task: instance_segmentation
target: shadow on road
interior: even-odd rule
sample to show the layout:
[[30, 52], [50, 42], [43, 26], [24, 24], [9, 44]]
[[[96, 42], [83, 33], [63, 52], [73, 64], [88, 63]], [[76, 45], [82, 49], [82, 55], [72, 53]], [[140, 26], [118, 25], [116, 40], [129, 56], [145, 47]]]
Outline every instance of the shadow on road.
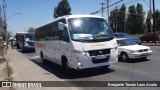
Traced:
[[49, 61], [48, 61], [45, 63], [44, 64], [40, 58], [38, 59], [34, 59], [30, 60], [32, 61], [44, 69], [53, 74], [62, 79], [75, 79], [88, 77], [100, 75], [110, 73], [116, 71], [114, 70], [109, 68], [105, 70], [104, 70], [100, 67], [90, 69], [78, 70], [79, 71], [73, 70], [69, 75], [64, 73], [61, 66]]
[[151, 61], [148, 59], [133, 59], [129, 60], [124, 62], [125, 61], [121, 61], [119, 62], [128, 63], [137, 63]]
[[35, 53], [35, 51], [31, 50], [33, 51], [25, 51], [25, 52], [21, 49], [14, 48], [19, 52], [24, 53]]

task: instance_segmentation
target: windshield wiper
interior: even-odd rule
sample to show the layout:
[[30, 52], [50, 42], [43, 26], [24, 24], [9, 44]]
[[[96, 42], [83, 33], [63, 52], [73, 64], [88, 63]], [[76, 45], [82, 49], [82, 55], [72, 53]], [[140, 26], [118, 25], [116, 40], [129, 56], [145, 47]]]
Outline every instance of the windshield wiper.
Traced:
[[102, 34], [104, 35], [96, 35], [92, 37], [98, 37], [105, 36], [109, 36], [110, 38], [114, 38], [114, 37], [110, 35], [106, 35]]
[[[86, 37], [83, 37], [83, 39], [73, 39], [76, 41], [88, 41], [97, 40], [97, 38], [90, 36]], [[90, 39], [91, 38], [93, 39]]]

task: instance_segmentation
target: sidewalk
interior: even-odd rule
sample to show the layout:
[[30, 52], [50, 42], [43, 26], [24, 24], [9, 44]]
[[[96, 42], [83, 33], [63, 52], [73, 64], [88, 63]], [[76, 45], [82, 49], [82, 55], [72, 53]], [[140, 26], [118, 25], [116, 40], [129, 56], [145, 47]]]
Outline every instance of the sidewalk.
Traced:
[[[21, 53], [16, 50], [17, 49], [11, 49], [10, 46], [7, 52], [6, 57], [6, 58], [9, 62], [9, 66], [10, 66], [12, 70], [12, 74], [11, 76], [13, 79], [13, 81], [64, 81], [60, 79], [51, 73], [45, 70], [30, 60]], [[61, 88], [55, 87], [51, 88], [15, 88], [13, 89], [20, 90], [29, 90], [27, 89], [32, 90], [67, 90], [63, 87]], [[67, 88], [67, 89], [72, 90], [76, 90], [77, 89], [73, 87], [71, 88]]]

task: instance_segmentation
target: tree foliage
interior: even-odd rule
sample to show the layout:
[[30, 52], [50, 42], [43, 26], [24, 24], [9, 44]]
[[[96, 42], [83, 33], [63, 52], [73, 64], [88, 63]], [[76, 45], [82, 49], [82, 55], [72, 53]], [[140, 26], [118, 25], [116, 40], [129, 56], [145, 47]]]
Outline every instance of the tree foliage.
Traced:
[[136, 28], [136, 22], [137, 24], [136, 19], [136, 7], [133, 5], [129, 7], [129, 11], [127, 12], [129, 12], [127, 20], [127, 25], [130, 33], [134, 34], [135, 32], [136, 34], [135, 26]]
[[119, 10], [118, 14], [119, 12], [118, 19], [118, 30], [121, 32], [126, 32], [126, 6], [123, 4]]
[[[117, 27], [117, 32], [124, 32], [134, 34], [142, 33], [146, 32], [148, 25], [148, 23], [146, 27], [146, 22], [145, 24], [144, 19], [145, 13], [143, 9], [143, 5], [139, 3], [137, 3], [136, 7], [135, 5], [131, 5], [128, 9], [128, 13], [126, 13], [126, 7], [124, 3], [120, 8], [121, 9], [115, 9], [110, 12], [110, 25], [114, 32], [116, 31], [116, 25]], [[159, 23], [158, 20], [157, 23]]]
[[137, 4], [136, 8], [134, 5], [133, 5], [129, 7], [127, 22], [128, 29], [131, 34], [144, 33], [144, 31], [147, 31], [144, 29], [147, 29], [143, 27], [145, 27], [144, 18], [145, 12], [143, 10], [143, 5], [138, 3]]
[[29, 27], [28, 32], [35, 32], [35, 29], [33, 27]]
[[136, 28], [137, 32], [135, 33], [143, 33], [144, 31], [143, 32], [144, 27], [143, 29], [144, 22], [144, 18], [145, 12], [143, 10], [143, 5], [138, 3], [136, 9], [136, 14], [137, 16], [136, 21], [137, 21], [136, 25], [137, 23]]
[[111, 28], [112, 28], [114, 32], [116, 32], [116, 28], [117, 26], [117, 31], [120, 32], [125, 32], [126, 30], [126, 6], [123, 4], [120, 9], [114, 9], [114, 10], [110, 12], [110, 22]]
[[116, 10], [112, 10], [110, 13], [110, 18], [109, 16], [110, 24], [110, 25], [113, 31], [116, 32], [116, 23], [117, 19], [116, 21], [117, 17], [117, 11]]
[[[156, 25], [156, 31], [160, 31], [160, 11], [158, 9], [155, 11], [155, 25]], [[147, 29], [148, 29], [148, 32], [151, 32], [150, 28], [151, 29], [151, 25], [153, 26], [152, 24], [154, 23], [152, 22], [152, 24], [151, 24], [150, 19], [153, 19], [153, 14], [151, 15], [150, 11], [149, 10], [147, 15], [146, 24], [147, 24]], [[150, 15], [152, 16], [152, 18], [150, 17]], [[152, 30], [152, 31], [154, 31]]]
[[156, 31], [160, 31], [160, 11], [158, 10], [156, 10], [155, 13], [155, 21], [156, 27]]
[[61, 2], [59, 2], [57, 7], [54, 8], [54, 12], [53, 17], [55, 18], [66, 15], [70, 15], [71, 13], [71, 8], [69, 3], [68, 0], [61, 0]]
[[151, 14], [149, 10], [148, 12], [146, 22], [147, 27], [147, 31], [150, 32], [151, 32], [151, 21], [149, 21], [153, 18], [151, 18]]

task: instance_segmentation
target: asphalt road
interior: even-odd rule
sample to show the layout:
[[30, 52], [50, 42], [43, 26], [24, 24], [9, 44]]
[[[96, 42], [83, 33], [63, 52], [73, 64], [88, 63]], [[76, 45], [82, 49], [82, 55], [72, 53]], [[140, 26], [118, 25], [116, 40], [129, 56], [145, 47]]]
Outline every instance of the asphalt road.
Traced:
[[[133, 60], [130, 62], [119, 62], [111, 65], [108, 70], [104, 71], [100, 68], [86, 69], [88, 70], [74, 71], [75, 72], [71, 75], [66, 75], [62, 72], [61, 67], [53, 63], [49, 62], [45, 64], [43, 64], [39, 56], [38, 56], [34, 53], [23, 53], [23, 55], [24, 55], [32, 61], [43, 69], [47, 70], [48, 71], [53, 75], [59, 78], [60, 79], [68, 81], [160, 81], [160, 68], [159, 70], [160, 62], [160, 46], [150, 46], [153, 52], [153, 54], [146, 59], [148, 60]], [[94, 87], [82, 88], [82, 87], [79, 89], [84, 89], [95, 90], [99, 89], [106, 90], [136, 90], [137, 88], [133, 87], [131, 88], [110, 88], [107, 87], [103, 88]], [[140, 86], [138, 89], [141, 90], [160, 90], [160, 88], [152, 88], [144, 87], [140, 88]], [[73, 82], [72, 84], [74, 84]]]

